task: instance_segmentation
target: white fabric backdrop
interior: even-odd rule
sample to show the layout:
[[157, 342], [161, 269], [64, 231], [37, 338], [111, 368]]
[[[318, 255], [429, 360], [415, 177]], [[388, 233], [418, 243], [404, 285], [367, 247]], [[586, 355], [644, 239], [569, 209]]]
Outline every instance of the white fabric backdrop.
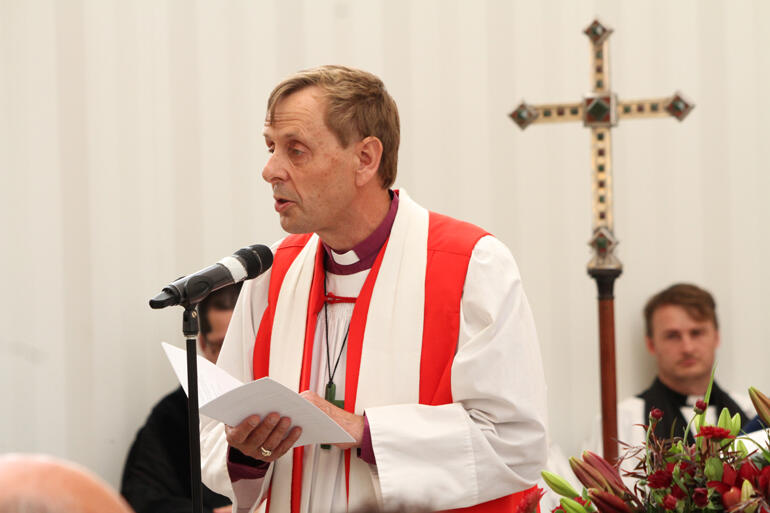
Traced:
[[0, 266], [4, 271], [0, 308], [0, 451], [44, 451], [81, 462], [117, 485], [128, 445], [153, 403], [176, 384], [158, 344], [162, 339], [182, 344], [180, 311], [151, 312], [146, 301], [166, 282], [209, 264], [248, 243], [273, 241], [281, 235], [260, 170], [267, 155], [260, 135], [266, 96], [274, 84], [293, 70], [324, 63], [344, 63], [380, 74], [400, 106], [403, 129], [398, 182], [426, 207], [480, 224], [508, 244], [519, 262], [535, 315], [546, 364], [553, 438], [570, 454], [578, 449], [598, 409], [598, 365], [595, 285], [585, 273], [590, 232], [589, 132], [580, 125], [533, 126], [522, 133], [506, 116], [524, 98], [531, 102], [576, 100], [589, 89], [589, 46], [582, 29], [597, 15], [616, 30], [611, 39], [612, 87], [624, 98], [665, 96], [680, 88], [698, 106], [683, 124], [670, 119], [627, 121], [614, 131], [616, 229], [625, 270], [616, 287], [619, 397], [636, 392], [651, 380], [652, 365], [643, 351], [640, 310], [647, 296], [675, 280], [690, 280], [710, 288], [718, 298], [723, 340], [717, 375], [728, 388], [769, 387], [766, 310], [768, 231], [770, 79], [770, 3], [763, 1], [563, 1], [315, 0], [245, 1], [3, 0], [0, 7]]

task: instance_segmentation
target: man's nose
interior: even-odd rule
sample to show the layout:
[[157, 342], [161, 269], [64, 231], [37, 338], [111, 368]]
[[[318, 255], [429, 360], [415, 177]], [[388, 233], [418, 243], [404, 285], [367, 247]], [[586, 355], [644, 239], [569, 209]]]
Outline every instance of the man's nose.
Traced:
[[285, 180], [286, 176], [285, 167], [277, 152], [273, 152], [270, 156], [265, 165], [262, 172], [262, 176], [265, 181], [269, 183], [273, 183], [277, 181]]
[[684, 352], [691, 353], [696, 348], [696, 343], [692, 336], [686, 333], [682, 338], [682, 348]]

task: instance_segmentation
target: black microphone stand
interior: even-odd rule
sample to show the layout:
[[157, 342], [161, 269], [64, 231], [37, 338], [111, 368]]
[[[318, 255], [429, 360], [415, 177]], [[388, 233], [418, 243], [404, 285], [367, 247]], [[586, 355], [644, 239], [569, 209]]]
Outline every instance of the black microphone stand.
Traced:
[[202, 513], [202, 492], [201, 469], [200, 438], [198, 402], [197, 369], [197, 337], [199, 333], [199, 326], [198, 315], [195, 304], [185, 304], [183, 315], [183, 333], [186, 339], [188, 394], [188, 429], [190, 456], [191, 498], [193, 506], [193, 513]]
[[[158, 309], [178, 304], [184, 307], [183, 320], [183, 334], [186, 339], [188, 394], [188, 408], [191, 490], [193, 513], [202, 513], [202, 493], [199, 412], [197, 364], [197, 339], [199, 332], [199, 323], [196, 305], [210, 293], [224, 286], [234, 283], [232, 274], [223, 264], [219, 263], [200, 272], [187, 277], [180, 278], [168, 286], [163, 288], [160, 294], [151, 299], [149, 303], [151, 308]], [[243, 267], [246, 275], [234, 280], [251, 279], [268, 270], [272, 264], [273, 256], [269, 247], [261, 245], [254, 245], [239, 250], [233, 255]]]

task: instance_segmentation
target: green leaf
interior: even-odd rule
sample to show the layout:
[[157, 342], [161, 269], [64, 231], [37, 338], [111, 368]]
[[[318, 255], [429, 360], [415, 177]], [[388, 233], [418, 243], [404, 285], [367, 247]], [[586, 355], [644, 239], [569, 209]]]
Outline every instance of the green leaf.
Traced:
[[723, 408], [719, 416], [717, 426], [721, 428], [731, 430], [732, 426], [731, 418], [729, 412], [727, 408]]
[[[710, 398], [712, 390], [716, 368], [717, 363], [716, 358], [712, 367], [710, 378], [706, 393], [704, 397], [704, 401], [708, 404], [710, 404]], [[698, 423], [698, 431], [704, 426], [705, 420], [705, 414], [699, 416]], [[701, 439], [698, 439], [697, 444], [697, 448], [700, 449], [701, 445]]]
[[741, 440], [737, 440], [735, 445], [737, 451], [740, 455], [741, 460], [742, 459], [746, 459], [748, 456], [748, 451], [743, 441]]
[[706, 476], [709, 481], [721, 481], [723, 473], [723, 465], [720, 459], [716, 457], [710, 457], [706, 462], [704, 472]]
[[736, 436], [740, 432], [741, 424], [741, 418], [739, 413], [737, 413], [732, 417], [731, 422], [731, 434], [732, 436]]

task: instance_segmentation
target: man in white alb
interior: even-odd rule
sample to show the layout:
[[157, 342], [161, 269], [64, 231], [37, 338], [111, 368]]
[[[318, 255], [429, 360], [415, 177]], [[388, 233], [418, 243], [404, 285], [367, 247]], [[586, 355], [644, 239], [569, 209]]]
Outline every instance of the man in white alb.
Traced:
[[[644, 443], [645, 431], [639, 424], [648, 424], [648, 415], [652, 408], [659, 408], [664, 416], [656, 425], [656, 436], [667, 439], [672, 432], [676, 436], [682, 436], [689, 420], [695, 414], [693, 409], [697, 400], [703, 399], [708, 387], [720, 337], [715, 301], [709, 292], [693, 284], [676, 283], [650, 297], [644, 309], [647, 351], [656, 359], [657, 376], [649, 388], [635, 396], [627, 398], [618, 404], [618, 440], [635, 447]], [[727, 408], [731, 415], [740, 413], [743, 425], [747, 422], [746, 412], [754, 412], [748, 396], [727, 393], [714, 381], [706, 417], [707, 422], [715, 424], [722, 408]], [[602, 447], [600, 418], [588, 446], [599, 453]], [[636, 461], [625, 461], [623, 469], [632, 470]], [[687, 434], [690, 441], [695, 433]]]
[[278, 84], [269, 97], [264, 134], [270, 156], [261, 175], [271, 186], [282, 228], [291, 234], [273, 247], [275, 257], [271, 271], [244, 284], [217, 364], [243, 382], [268, 375], [295, 390], [323, 410], [356, 440], [348, 444], [291, 448], [302, 430], [279, 412], [248, 418], [238, 426], [225, 426], [209, 419], [202, 419], [201, 442], [204, 484], [234, 499], [234, 511], [250, 511], [261, 505], [273, 512], [322, 513], [371, 508], [423, 507], [432, 510], [472, 507], [469, 511], [509, 511], [538, 477], [545, 460], [546, 397], [541, 358], [532, 317], [515, 262], [505, 245], [478, 227], [424, 210], [402, 190], [393, 190], [399, 142], [399, 119], [396, 105], [377, 76], [340, 66], [326, 66], [297, 73]]

